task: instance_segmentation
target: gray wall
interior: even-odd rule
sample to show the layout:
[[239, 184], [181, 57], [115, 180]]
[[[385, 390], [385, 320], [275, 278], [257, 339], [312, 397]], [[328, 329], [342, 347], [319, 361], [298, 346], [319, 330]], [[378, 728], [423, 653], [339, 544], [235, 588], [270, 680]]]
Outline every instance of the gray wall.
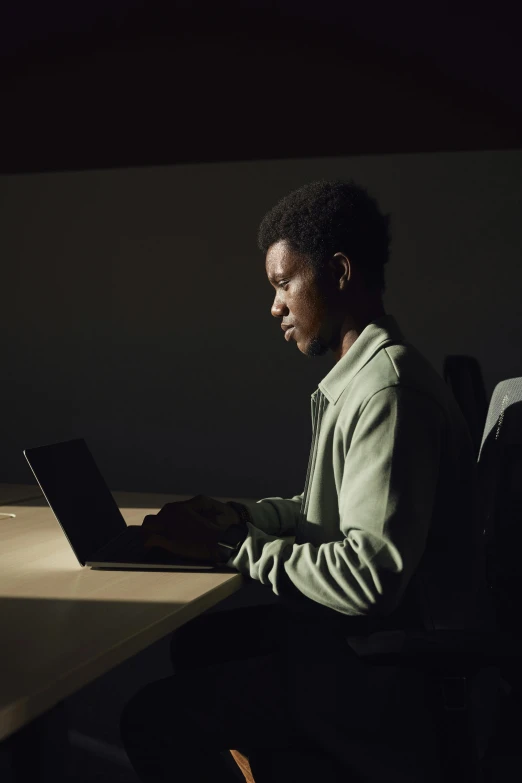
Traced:
[[480, 359], [489, 393], [498, 380], [522, 373], [522, 324], [520, 316], [522, 230], [520, 224], [522, 151], [505, 151], [212, 164], [140, 169], [9, 176], [0, 179], [1, 225], [0, 237], [2, 341], [0, 481], [21, 482], [32, 480], [20, 451], [29, 446], [84, 435], [112, 488], [253, 497], [302, 491], [310, 441], [309, 396], [333, 363], [329, 357], [309, 361], [285, 340], [270, 310], [272, 295], [255, 242], [259, 219], [288, 190], [320, 177], [352, 177], [369, 188], [393, 217], [393, 254], [388, 270], [387, 310], [395, 315], [407, 336], [441, 370], [444, 354], [465, 352]]

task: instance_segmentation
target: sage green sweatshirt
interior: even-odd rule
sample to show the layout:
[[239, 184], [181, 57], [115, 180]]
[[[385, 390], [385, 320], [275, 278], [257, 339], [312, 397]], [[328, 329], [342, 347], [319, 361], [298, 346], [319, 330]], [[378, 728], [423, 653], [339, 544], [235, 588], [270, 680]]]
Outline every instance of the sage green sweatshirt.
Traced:
[[427, 628], [484, 627], [482, 602], [485, 590], [482, 527], [477, 499], [476, 459], [465, 421], [447, 385], [424, 357], [403, 336], [393, 316], [385, 315], [367, 326], [344, 356], [336, 363], [312, 395], [312, 443], [304, 491], [290, 498], [274, 497], [243, 503], [249, 514], [248, 537], [227, 565], [271, 588], [277, 596], [300, 596], [347, 616], [383, 617], [391, 614], [398, 607], [410, 582], [422, 607], [423, 621]]

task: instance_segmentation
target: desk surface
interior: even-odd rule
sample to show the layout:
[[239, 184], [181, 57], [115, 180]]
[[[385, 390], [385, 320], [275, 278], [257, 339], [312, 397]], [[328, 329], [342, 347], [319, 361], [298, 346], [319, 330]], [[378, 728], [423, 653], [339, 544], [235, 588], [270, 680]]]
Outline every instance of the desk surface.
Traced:
[[[0, 512], [16, 513], [16, 518], [0, 517], [0, 625], [2, 632], [0, 647], [0, 739], [4, 738], [88, 683], [233, 593], [242, 585], [242, 576], [231, 572], [159, 572], [95, 571], [79, 565], [59, 525], [43, 498], [4, 506], [6, 497], [12, 504], [24, 497], [18, 485], [11, 494], [3, 484]], [[154, 513], [166, 502], [191, 497], [176, 495], [147, 495], [131, 493], [114, 493], [127, 524], [140, 524], [147, 513]], [[34, 487], [25, 487], [25, 497], [34, 497], [40, 492]]]
[[30, 499], [41, 497], [42, 495], [40, 488], [36, 485], [14, 484], [10, 484], [0, 483], [0, 506], [13, 503], [16, 503]]

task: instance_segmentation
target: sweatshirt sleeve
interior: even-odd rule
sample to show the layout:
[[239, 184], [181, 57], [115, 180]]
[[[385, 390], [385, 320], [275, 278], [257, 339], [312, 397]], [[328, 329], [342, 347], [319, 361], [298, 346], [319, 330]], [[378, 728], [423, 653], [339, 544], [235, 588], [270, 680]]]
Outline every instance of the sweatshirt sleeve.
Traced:
[[295, 534], [297, 524], [300, 517], [303, 493], [290, 498], [270, 497], [257, 501], [242, 501], [241, 504], [248, 510], [251, 521], [256, 528], [265, 533], [274, 536], [291, 536]]
[[290, 501], [267, 499], [250, 508], [249, 532], [237, 555], [230, 560], [228, 565], [270, 587], [276, 595], [293, 600], [299, 595], [345, 615], [386, 615], [395, 608], [422, 556], [432, 516], [437, 489], [444, 422], [444, 413], [434, 401], [414, 389], [392, 386], [377, 392], [363, 404], [354, 430], [346, 423], [344, 438], [344, 464], [338, 498], [332, 501], [333, 509], [338, 501], [340, 539], [316, 546], [309, 543], [296, 544], [293, 535], [296, 528], [282, 521], [291, 519]]

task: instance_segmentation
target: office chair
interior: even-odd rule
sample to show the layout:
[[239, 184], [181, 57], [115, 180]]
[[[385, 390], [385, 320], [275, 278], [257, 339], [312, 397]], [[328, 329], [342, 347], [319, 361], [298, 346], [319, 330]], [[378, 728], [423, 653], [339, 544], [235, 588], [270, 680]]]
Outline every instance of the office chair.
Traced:
[[366, 660], [377, 665], [394, 665], [418, 668], [428, 675], [439, 742], [444, 781], [484, 781], [482, 763], [490, 737], [479, 747], [474, 729], [471, 703], [473, 683], [480, 674], [492, 668], [498, 672], [498, 685], [509, 693], [517, 683], [522, 655], [522, 634], [513, 618], [513, 607], [519, 607], [522, 591], [518, 577], [522, 514], [522, 378], [514, 378], [497, 383], [491, 399], [478, 456], [478, 466], [485, 516], [485, 538], [487, 565], [487, 580], [496, 614], [496, 633], [452, 630], [404, 632], [402, 647], [398, 652], [372, 655]]
[[443, 369], [443, 378], [449, 386], [463, 414], [469, 429], [475, 448], [475, 453], [478, 454], [486, 420], [488, 406], [485, 388], [479, 363], [473, 356], [449, 355], [444, 358]]
[[[513, 621], [512, 607], [521, 606], [522, 588], [517, 578], [522, 537], [522, 377], [500, 382], [493, 392], [479, 450], [478, 466], [485, 510], [485, 538], [487, 562], [487, 580], [495, 608], [497, 629], [493, 632], [458, 630], [426, 630], [393, 632], [393, 648], [365, 655], [365, 660], [370, 664], [413, 668], [424, 672], [438, 741], [442, 778], [445, 783], [481, 783], [485, 780], [483, 760], [494, 731], [494, 719], [486, 736], [479, 739], [473, 711], [478, 688], [480, 697], [480, 679], [487, 681], [489, 673], [492, 687], [498, 698], [497, 716], [505, 694], [509, 694], [517, 677], [522, 656], [522, 635]], [[231, 751], [248, 783], [255, 783], [246, 757], [237, 751]]]
[[512, 626], [512, 616], [511, 607], [517, 599], [522, 597], [522, 589], [516, 575], [520, 565], [516, 558], [516, 550], [522, 540], [522, 377], [499, 382], [493, 393], [478, 459], [483, 493], [484, 508], [486, 519], [485, 530], [488, 558], [488, 580], [495, 601], [499, 630], [509, 631]]

